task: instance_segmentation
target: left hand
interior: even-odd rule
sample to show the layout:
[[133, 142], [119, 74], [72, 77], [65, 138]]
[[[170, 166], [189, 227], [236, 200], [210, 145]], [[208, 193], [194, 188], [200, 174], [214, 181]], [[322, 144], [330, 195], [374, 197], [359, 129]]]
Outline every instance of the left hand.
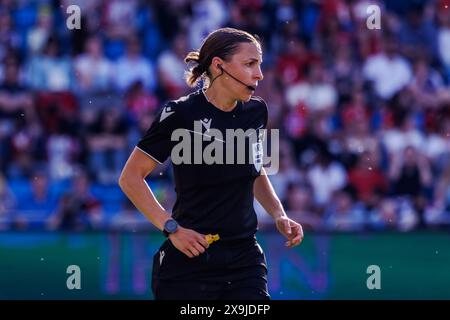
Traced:
[[288, 239], [285, 244], [287, 247], [291, 248], [300, 244], [304, 237], [302, 226], [298, 223], [284, 215], [280, 217], [275, 220], [278, 231]]

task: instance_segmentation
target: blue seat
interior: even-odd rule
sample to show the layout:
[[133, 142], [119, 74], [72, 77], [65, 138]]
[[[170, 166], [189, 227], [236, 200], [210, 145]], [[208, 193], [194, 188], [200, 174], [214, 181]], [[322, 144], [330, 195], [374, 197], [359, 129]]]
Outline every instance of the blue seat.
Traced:
[[14, 178], [16, 179], [11, 179], [7, 181], [7, 183], [12, 192], [18, 201], [26, 195], [30, 193], [31, 189], [29, 181], [24, 179], [20, 179]]
[[114, 185], [110, 186], [106, 186], [98, 184], [93, 184], [91, 187], [92, 194], [96, 197], [101, 201], [103, 202], [118, 201], [122, 201], [126, 198], [122, 191], [118, 186]]

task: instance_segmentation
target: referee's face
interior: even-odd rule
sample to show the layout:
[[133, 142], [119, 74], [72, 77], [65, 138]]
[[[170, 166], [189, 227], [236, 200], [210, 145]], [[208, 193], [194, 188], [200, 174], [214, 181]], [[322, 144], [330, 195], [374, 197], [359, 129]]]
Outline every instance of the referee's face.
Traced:
[[[227, 71], [243, 82], [256, 88], [259, 81], [263, 79], [263, 75], [261, 70], [262, 56], [261, 48], [253, 43], [241, 43], [237, 51], [226, 65]], [[243, 85], [228, 77], [225, 81], [225, 86], [232, 92], [230, 92], [237, 100], [244, 101], [249, 101], [253, 93], [254, 92]]]

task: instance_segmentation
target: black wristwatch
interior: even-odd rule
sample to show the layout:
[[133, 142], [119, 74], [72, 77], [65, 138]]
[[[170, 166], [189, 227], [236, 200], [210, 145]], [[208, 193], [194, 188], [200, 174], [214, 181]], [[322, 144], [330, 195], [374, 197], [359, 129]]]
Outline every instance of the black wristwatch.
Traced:
[[163, 234], [167, 237], [169, 237], [169, 235], [175, 233], [178, 229], [178, 224], [174, 219], [170, 219], [166, 221], [164, 225]]

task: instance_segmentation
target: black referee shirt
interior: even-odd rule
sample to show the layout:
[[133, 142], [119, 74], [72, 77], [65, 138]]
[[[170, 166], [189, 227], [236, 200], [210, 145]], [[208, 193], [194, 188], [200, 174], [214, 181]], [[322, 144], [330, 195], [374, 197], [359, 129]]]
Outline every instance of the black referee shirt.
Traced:
[[[218, 233], [223, 241], [244, 238], [253, 236], [257, 229], [257, 220], [253, 205], [253, 186], [255, 178], [259, 176], [261, 168], [262, 158], [258, 157], [258, 161], [248, 161], [253, 158], [255, 142], [261, 142], [262, 135], [261, 129], [266, 129], [268, 117], [267, 105], [260, 97], [253, 97], [247, 103], [239, 102], [232, 111], [225, 112], [209, 103], [203, 91], [199, 90], [175, 101], [168, 102], [157, 115], [151, 126], [145, 135], [139, 142], [137, 147], [153, 159], [161, 163], [171, 156], [172, 148], [181, 142], [181, 138], [177, 141], [170, 140], [175, 129], [181, 129], [189, 136], [192, 143], [190, 163], [173, 163], [175, 189], [177, 197], [173, 210], [173, 218], [183, 227], [192, 229], [203, 234]], [[236, 143], [230, 144], [226, 137], [226, 129], [256, 129], [254, 136], [246, 135], [245, 142], [245, 163], [237, 164]], [[199, 150], [203, 151], [213, 142], [223, 145], [223, 164], [218, 163], [208, 164], [202, 159], [200, 164], [196, 163], [194, 157], [199, 158]], [[223, 136], [222, 141], [212, 138], [208, 129], [219, 129]], [[234, 150], [234, 164], [225, 163], [231, 145]], [[194, 156], [194, 139], [202, 140], [201, 147]]]

